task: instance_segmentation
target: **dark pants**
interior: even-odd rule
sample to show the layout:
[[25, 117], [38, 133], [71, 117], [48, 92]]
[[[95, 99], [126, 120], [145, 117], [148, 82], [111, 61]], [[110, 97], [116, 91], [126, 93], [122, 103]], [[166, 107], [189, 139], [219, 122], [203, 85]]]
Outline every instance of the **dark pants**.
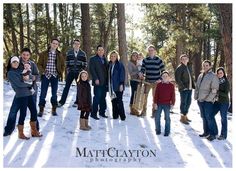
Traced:
[[156, 132], [157, 134], [161, 133], [161, 125], [160, 120], [161, 122], [161, 116], [162, 110], [164, 111], [165, 127], [165, 134], [169, 134], [170, 132], [170, 122], [171, 124], [170, 115], [170, 105], [159, 104], [157, 109], [155, 113], [155, 120]]
[[137, 90], [138, 82], [136, 81], [130, 80], [131, 92], [130, 105], [134, 104], [133, 103], [135, 90], [136, 92]]
[[227, 136], [227, 112], [229, 107], [229, 103], [223, 103], [215, 102], [214, 105], [214, 109], [213, 111], [215, 112], [213, 112], [215, 116], [220, 110], [221, 120], [221, 125], [222, 125], [221, 129], [221, 133], [220, 135], [224, 137], [226, 140]]
[[[20, 104], [16, 101], [18, 101], [16, 97], [14, 97], [9, 113], [6, 125], [4, 129], [4, 132], [9, 135], [14, 131], [16, 122], [17, 113], [20, 109], [20, 113], [23, 114], [25, 110], [23, 107], [21, 110]], [[32, 98], [33, 98], [34, 103], [36, 106], [37, 93], [36, 91], [35, 93]], [[37, 130], [41, 129], [39, 127], [39, 123], [37, 119], [36, 117], [37, 129]], [[37, 115], [36, 116], [37, 118]]]
[[51, 91], [52, 95], [51, 98], [51, 102], [52, 106], [57, 106], [57, 98], [58, 82], [58, 78], [56, 78], [53, 76], [50, 77], [50, 79], [47, 79], [45, 75], [42, 75], [41, 84], [41, 92], [39, 102], [39, 106], [43, 106], [44, 107], [46, 103], [45, 99], [46, 97], [49, 85], [50, 82], [51, 84]]
[[198, 104], [200, 109], [201, 116], [203, 121], [203, 128], [204, 134], [211, 134], [209, 135], [214, 136], [218, 135], [218, 130], [216, 122], [214, 113], [213, 112], [214, 104], [212, 102], [208, 102], [204, 101], [205, 102], [199, 102], [198, 100]]
[[112, 109], [113, 119], [116, 119], [120, 117], [121, 120], [125, 120], [126, 116], [125, 115], [124, 107], [122, 97], [123, 99], [123, 90], [122, 92], [118, 91], [116, 91], [115, 94], [116, 94], [116, 98], [112, 100]]
[[[76, 72], [70, 72], [67, 74], [65, 87], [62, 94], [61, 99], [59, 102], [60, 104], [64, 105], [67, 98], [70, 87], [74, 79], [77, 83], [78, 75], [80, 74]], [[77, 105], [78, 101], [78, 92], [76, 95], [76, 99], [74, 103], [76, 103]]]
[[89, 115], [90, 112], [81, 111], [80, 118], [83, 119], [88, 119]]
[[107, 90], [106, 86], [96, 86], [95, 84], [94, 89], [93, 106], [91, 116], [96, 117], [97, 117], [98, 105], [99, 107], [99, 115], [105, 116], [103, 115], [105, 115], [105, 111], [107, 107], [106, 102], [106, 96]]
[[188, 114], [188, 112], [191, 102], [192, 94], [192, 90], [182, 90], [184, 91], [180, 91], [180, 110], [181, 114], [186, 115]]

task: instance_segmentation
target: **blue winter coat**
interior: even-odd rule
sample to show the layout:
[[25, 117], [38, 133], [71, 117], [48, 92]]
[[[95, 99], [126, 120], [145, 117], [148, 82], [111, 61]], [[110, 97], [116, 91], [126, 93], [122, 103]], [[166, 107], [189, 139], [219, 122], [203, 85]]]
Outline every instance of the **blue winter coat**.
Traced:
[[[125, 75], [125, 70], [124, 66], [120, 61], [116, 61], [113, 71], [113, 75], [112, 73], [111, 78], [113, 85], [113, 90], [115, 91], [119, 91], [120, 84], [121, 86], [122, 84], [124, 89]], [[112, 62], [109, 62], [109, 72], [111, 72]]]

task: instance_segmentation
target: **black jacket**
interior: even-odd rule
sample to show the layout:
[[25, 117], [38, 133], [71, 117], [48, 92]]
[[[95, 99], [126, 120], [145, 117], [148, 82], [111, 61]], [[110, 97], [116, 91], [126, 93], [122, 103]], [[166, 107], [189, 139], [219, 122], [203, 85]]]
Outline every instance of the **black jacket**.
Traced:
[[[195, 88], [195, 84], [192, 72], [192, 70], [187, 64], [187, 66], [183, 64], [180, 64], [177, 68], [175, 72], [175, 80], [178, 85], [179, 92], [180, 91], [181, 91], [185, 89], [188, 89], [189, 87], [189, 74], [190, 73], [191, 78], [192, 82], [192, 86], [193, 90]], [[189, 71], [189, 73], [188, 73], [187, 68]]]
[[95, 82], [98, 79], [100, 83], [99, 86], [107, 86], [108, 84], [108, 63], [106, 58], [104, 56], [103, 60], [104, 58], [104, 62], [103, 64], [101, 58], [97, 55], [95, 56], [91, 58], [90, 57], [89, 66], [89, 70], [92, 77], [92, 85], [96, 85]]

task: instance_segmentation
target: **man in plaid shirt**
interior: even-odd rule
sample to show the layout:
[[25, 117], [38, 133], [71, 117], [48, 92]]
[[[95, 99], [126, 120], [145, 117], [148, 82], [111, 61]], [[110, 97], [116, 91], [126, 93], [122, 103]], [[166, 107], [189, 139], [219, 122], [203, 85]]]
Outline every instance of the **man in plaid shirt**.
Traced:
[[41, 75], [41, 92], [39, 102], [40, 113], [37, 115], [41, 117], [43, 115], [44, 109], [46, 103], [45, 99], [47, 94], [48, 87], [50, 82], [51, 86], [51, 92], [52, 94], [51, 98], [52, 110], [52, 114], [53, 116], [57, 115], [56, 111], [57, 105], [57, 98], [58, 82], [59, 78], [62, 78], [63, 72], [65, 67], [65, 63], [64, 58], [58, 49], [59, 44], [59, 40], [57, 39], [52, 39], [50, 46], [47, 50], [39, 54], [38, 65], [39, 71]]

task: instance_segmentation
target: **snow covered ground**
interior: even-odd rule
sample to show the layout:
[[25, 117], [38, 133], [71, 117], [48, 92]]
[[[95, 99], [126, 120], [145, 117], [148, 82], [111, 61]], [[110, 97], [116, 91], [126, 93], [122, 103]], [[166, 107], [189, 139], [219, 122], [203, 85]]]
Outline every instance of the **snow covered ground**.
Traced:
[[[141, 168], [145, 167], [152, 168], [228, 168], [232, 168], [232, 142], [233, 138], [232, 127], [232, 121], [230, 116], [228, 122], [228, 139], [223, 141], [215, 140], [210, 143], [207, 139], [201, 138], [197, 135], [202, 133], [202, 122], [196, 101], [193, 100], [188, 117], [193, 121], [190, 125], [184, 125], [179, 122], [179, 93], [176, 91], [176, 104], [173, 109], [175, 113], [171, 115], [171, 133], [169, 137], [163, 137], [164, 125], [164, 120], [162, 114], [162, 134], [158, 136], [155, 133], [155, 128], [154, 119], [151, 118], [151, 98], [149, 98], [148, 107], [148, 116], [144, 118], [129, 115], [129, 107], [130, 89], [126, 88], [124, 95], [124, 103], [127, 117], [126, 121], [114, 120], [111, 117], [111, 103], [109, 97], [107, 96], [108, 111], [107, 109], [108, 120], [103, 118], [97, 121], [90, 119], [91, 131], [83, 131], [79, 130], [79, 111], [72, 107], [76, 94], [76, 86], [72, 86], [69, 93], [66, 104], [61, 108], [58, 109], [59, 116], [50, 116], [51, 107], [49, 102], [50, 96], [50, 87], [48, 92], [46, 108], [46, 115], [39, 119], [43, 138], [32, 138], [27, 141], [17, 139], [17, 130], [10, 136], [3, 138], [3, 167], [9, 168], [20, 167], [68, 167], [72, 168], [81, 167], [130, 167]], [[8, 82], [4, 82], [4, 109], [3, 120], [5, 125], [10, 107], [14, 96], [14, 92]], [[27, 114], [25, 125], [25, 133], [29, 136], [29, 114]], [[60, 99], [63, 89], [63, 85], [59, 85], [58, 98]], [[220, 117], [218, 113], [216, 118], [220, 131]], [[86, 156], [82, 156], [84, 151], [82, 150], [86, 150]], [[106, 153], [109, 152], [110, 156]]]

